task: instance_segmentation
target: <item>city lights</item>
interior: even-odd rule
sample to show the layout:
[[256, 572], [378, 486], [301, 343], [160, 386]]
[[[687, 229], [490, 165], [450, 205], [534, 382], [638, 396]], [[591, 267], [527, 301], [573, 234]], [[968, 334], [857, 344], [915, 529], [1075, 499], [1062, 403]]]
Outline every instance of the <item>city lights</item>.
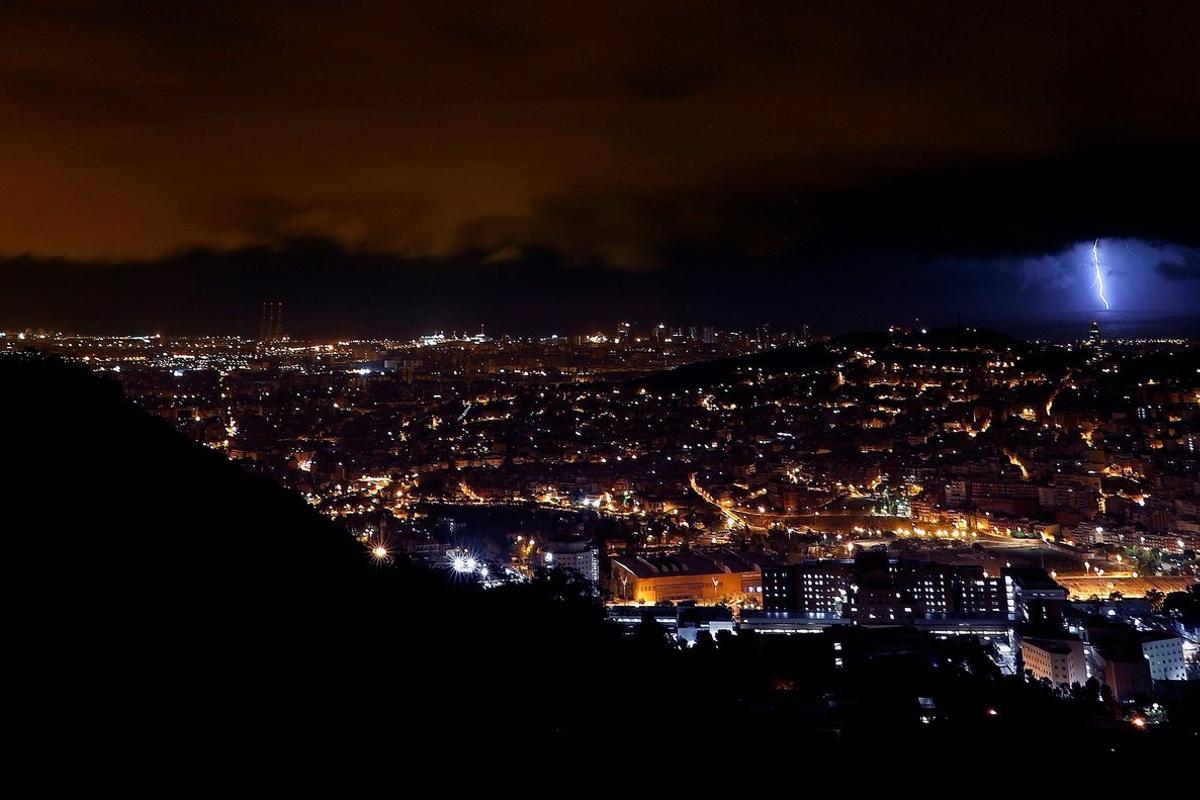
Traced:
[[[1058, 344], [992, 341], [963, 330], [939, 346], [936, 331], [894, 328], [879, 342], [806, 341], [786, 333], [695, 332], [656, 325], [615, 335], [513, 340], [455, 333], [403, 341], [308, 343], [298, 339], [46, 337], [41, 346], [111, 375], [114, 367], [134, 401], [250, 471], [273, 478], [360, 542], [372, 563], [390, 567], [402, 551], [406, 563], [442, 570], [455, 590], [514, 588], [547, 580], [602, 605], [608, 618], [640, 621], [644, 609], [670, 609], [671, 637], [689, 650], [717, 632], [831, 636], [842, 629], [910, 628], [937, 641], [976, 638], [991, 642], [985, 659], [1006, 679], [1047, 681], [1060, 699], [1114, 662], [1132, 677], [1111, 687], [1134, 730], [1146, 728], [1148, 712], [1134, 705], [1146, 681], [1186, 678], [1188, 655], [1167, 620], [1143, 609], [1191, 586], [1197, 569], [1198, 521], [1184, 490], [1162, 478], [1195, 462], [1190, 440], [1197, 392], [1176, 387], [1193, 376], [1159, 374], [1129, 384], [1119, 376], [1146, 354], [1182, 352], [1180, 344], [1126, 342], [1084, 329], [1079, 341]], [[1121, 633], [1121, 645], [1082, 643], [1093, 614]], [[1037, 618], [1048, 602], [1065, 621], [1060, 631]], [[853, 672], [851, 651], [841, 649], [834, 669]], [[986, 703], [984, 717], [1012, 719]], [[694, 379], [680, 369], [689, 363], [704, 367]]]

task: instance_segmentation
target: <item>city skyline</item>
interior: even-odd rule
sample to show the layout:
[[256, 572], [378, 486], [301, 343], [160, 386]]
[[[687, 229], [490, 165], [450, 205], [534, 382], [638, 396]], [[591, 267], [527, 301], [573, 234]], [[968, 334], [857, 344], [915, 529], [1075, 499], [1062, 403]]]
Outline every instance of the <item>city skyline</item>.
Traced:
[[[844, 266], [817, 281], [797, 273], [780, 273], [778, 265], [746, 266], [733, 282], [717, 270], [698, 274], [689, 269], [613, 273], [599, 268], [567, 268], [553, 261], [534, 266], [460, 264], [451, 268], [397, 262], [388, 256], [346, 252], [327, 242], [231, 253], [199, 252], [180, 257], [174, 268], [156, 274], [149, 264], [107, 265], [100, 273], [85, 265], [43, 264], [26, 259], [1, 270], [0, 323], [11, 329], [38, 328], [96, 334], [167, 332], [180, 335], [251, 334], [258, 330], [260, 303], [287, 299], [291, 333], [308, 338], [413, 336], [433, 330], [486, 327], [520, 336], [603, 329], [619, 318], [675, 325], [714, 324], [733, 329], [765, 323], [797, 327], [806, 324], [830, 334], [898, 325], [979, 325], [1024, 338], [1071, 338], [1092, 319], [1103, 319], [1109, 329], [1131, 336], [1200, 336], [1200, 318], [1191, 289], [1200, 287], [1194, 272], [1197, 250], [1136, 240], [1102, 239], [1077, 243], [1058, 254], [1018, 259], [901, 259], [904, 268], [879, 270], [881, 260]], [[1096, 243], [1111, 307], [1105, 308], [1096, 290], [1092, 248]], [[590, 291], [580, 293], [576, 282], [590, 284]]]

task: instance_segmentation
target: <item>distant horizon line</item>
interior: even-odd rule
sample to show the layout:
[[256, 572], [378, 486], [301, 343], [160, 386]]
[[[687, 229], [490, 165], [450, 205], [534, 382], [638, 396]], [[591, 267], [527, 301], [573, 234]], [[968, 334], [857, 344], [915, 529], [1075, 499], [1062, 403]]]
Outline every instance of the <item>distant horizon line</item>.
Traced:
[[[794, 327], [771, 321], [760, 322], [747, 327], [734, 328], [711, 324], [632, 323], [634, 335], [644, 339], [657, 327], [664, 326], [670, 330], [672, 341], [702, 342], [690, 337], [690, 328], [696, 328], [698, 332], [706, 328], [723, 335], [735, 334], [753, 339], [763, 326], [771, 328], [770, 338], [783, 334], [807, 334], [811, 338], [835, 338], [858, 334], [901, 332], [981, 331], [1003, 335], [1022, 341], [1072, 342], [1087, 339], [1091, 328], [1080, 327], [1078, 335], [1063, 335], [1063, 328], [1100, 322], [1102, 335], [1104, 318], [1138, 314], [1132, 311], [1103, 310], [1099, 312], [1065, 312], [1073, 318], [1054, 321], [1039, 319], [1012, 320], [1012, 327], [982, 323], [932, 324], [922, 327], [920, 322], [850, 327], [834, 332], [802, 323]], [[570, 332], [546, 331], [537, 333], [491, 332], [482, 324], [477, 332], [468, 327], [446, 327], [413, 334], [285, 334], [285, 341], [326, 344], [341, 342], [410, 342], [439, 337], [448, 342], [478, 340], [551, 341], [603, 336], [610, 342], [619, 338], [611, 330], [621, 323], [615, 323], [606, 328], [589, 328]], [[251, 342], [263, 341], [260, 337], [236, 332], [135, 332], [125, 331], [89, 332], [28, 326], [23, 328], [0, 327], [0, 338], [54, 337], [96, 339], [195, 339], [200, 338], [235, 339]], [[1110, 336], [1110, 341], [1200, 341], [1200, 330], [1182, 330], [1175, 333], [1144, 333]], [[1178, 319], [1194, 326], [1200, 324], [1200, 315], [1172, 315], [1158, 316], [1157, 323]], [[1024, 335], [1018, 332], [1022, 328], [1040, 328], [1047, 333], [1055, 329], [1058, 335]], [[680, 331], [686, 335], [676, 340], [674, 333]]]

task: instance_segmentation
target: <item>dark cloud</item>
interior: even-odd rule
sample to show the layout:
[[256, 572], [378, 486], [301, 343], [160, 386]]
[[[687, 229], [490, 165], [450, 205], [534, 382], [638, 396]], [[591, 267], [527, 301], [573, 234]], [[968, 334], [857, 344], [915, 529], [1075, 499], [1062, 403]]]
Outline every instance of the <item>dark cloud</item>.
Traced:
[[[856, 275], [861, 285], [887, 284], [897, 265], [968, 259], [986, 276], [1005, 268], [1011, 283], [1065, 292], [1076, 277], [1037, 260], [1094, 237], [1135, 237], [1200, 247], [1185, 189], [1200, 182], [1200, 63], [1194, 57], [1195, 4], [1000, 3], [578, 2], [570, 4], [273, 0], [161, 3], [60, 1], [8, 3], [0, 20], [0, 175], [0, 254], [31, 254], [39, 268], [5, 272], [44, 287], [44, 273], [90, 274], [84, 265], [121, 265], [112, 275], [152, 275], [163, 292], [198, 283], [196, 263], [221, 264], [220, 276], [290, 252], [298, 274], [275, 272], [278, 282], [350, 279], [345, 262], [370, 253], [378, 273], [455, 275], [447, 284], [421, 283], [428, 296], [481, 286], [463, 264], [515, 287], [556, 287], [564, 299], [590, 293], [613, 302], [680, 292], [670, 280], [736, 283], [747, 274], [764, 286], [785, 276], [787, 288], [841, 284], [827, 270]], [[1158, 271], [1165, 278], [1190, 273], [1188, 263], [1168, 261]], [[324, 242], [318, 257], [295, 241]], [[353, 305], [359, 293], [324, 291]], [[706, 303], [689, 294], [681, 309]]]
[[[1043, 257], [926, 258], [892, 251], [756, 258], [714, 249], [672, 261], [655, 270], [614, 269], [602, 262], [567, 262], [555, 251], [514, 247], [466, 251], [447, 258], [407, 258], [321, 239], [295, 239], [235, 250], [194, 249], [151, 261], [95, 263], [23, 257], [0, 262], [0, 317], [5, 328], [44, 327], [85, 332], [255, 333], [260, 301], [279, 298], [286, 303], [287, 331], [300, 337], [409, 336], [436, 330], [487, 329], [518, 334], [572, 333], [610, 328], [616, 319], [681, 324], [713, 324], [740, 330], [765, 321], [791, 328], [803, 323], [831, 332], [901, 323], [953, 324], [967, 322], [1003, 329], [1055, 321], [1068, 325], [1068, 335], [1080, 334], [1099, 305], [1089, 284], [1088, 242]], [[1200, 333], [1194, 302], [1154, 270], [1152, 259], [1139, 267], [1114, 246], [1110, 257], [1132, 276], [1125, 281], [1114, 276], [1109, 293], [1146, 319], [1161, 320], [1163, 333]]]
[[1033, 291], [1041, 291], [1047, 289], [1066, 289], [1076, 284], [1078, 280], [1078, 271], [1058, 255], [1049, 255], [1038, 258], [1029, 258], [1019, 264], [1018, 275], [1022, 288]]
[[1159, 261], [1155, 267], [1156, 272], [1165, 279], [1172, 281], [1187, 281], [1200, 280], [1200, 250], [1188, 250], [1177, 258]]
[[300, 203], [277, 195], [261, 194], [257, 195], [245, 195], [220, 199], [213, 212], [215, 225], [250, 237], [259, 241], [272, 241], [286, 236], [288, 231], [303, 214], [313, 210], [312, 204]]
[[1164, 182], [1190, 184], [1200, 181], [1200, 148], [1141, 149], [1126, 146], [1076, 152], [1069, 156], [997, 157], [918, 168], [870, 169], [857, 175], [851, 162], [837, 167], [831, 158], [824, 168], [846, 176], [832, 186], [816, 187], [778, 173], [771, 182], [757, 183], [757, 170], [744, 180], [728, 175], [694, 186], [648, 193], [590, 190], [546, 199], [536, 209], [534, 227], [526, 223], [519, 234], [539, 245], [594, 261], [606, 261], [601, 248], [622, 247], [631, 260], [625, 266], [663, 265], [711, 253], [736, 253], [739, 258], [824, 257], [856, 253], [912, 253], [928, 259], [943, 256], [1038, 256], [1095, 237], [1139, 237], [1195, 246], [1200, 240], [1190, 205], [1160, 193]]

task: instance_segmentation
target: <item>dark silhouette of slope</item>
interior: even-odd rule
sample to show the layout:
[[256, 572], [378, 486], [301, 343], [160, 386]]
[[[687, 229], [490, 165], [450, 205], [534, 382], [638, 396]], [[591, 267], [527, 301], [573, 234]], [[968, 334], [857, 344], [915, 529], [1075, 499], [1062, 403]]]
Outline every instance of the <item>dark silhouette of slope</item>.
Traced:
[[[596, 611], [550, 585], [484, 594], [448, 586], [442, 576], [415, 567], [374, 565], [364, 548], [285, 489], [250, 475], [128, 403], [117, 385], [76, 367], [34, 357], [0, 357], [1, 410], [8, 423], [4, 578], [19, 695], [14, 719], [34, 737], [81, 736], [88, 748], [131, 747], [184, 752], [204, 741], [321, 744], [322, 752], [388, 728], [390, 743], [430, 744], [452, 734], [461, 746], [502, 731], [549, 737], [594, 713], [596, 699], [577, 688], [594, 678], [609, 639]], [[574, 697], [570, 715], [557, 709], [567, 691]]]

